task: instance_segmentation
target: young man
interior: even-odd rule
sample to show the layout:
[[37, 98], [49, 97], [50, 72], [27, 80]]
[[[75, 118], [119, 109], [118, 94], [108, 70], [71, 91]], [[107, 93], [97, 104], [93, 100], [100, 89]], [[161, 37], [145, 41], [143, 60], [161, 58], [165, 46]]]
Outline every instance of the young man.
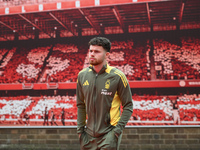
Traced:
[[48, 127], [49, 124], [48, 120], [49, 118], [49, 112], [47, 108], [48, 107], [45, 107], [44, 116], [44, 120], [43, 125], [44, 127], [46, 123]]
[[[78, 116], [77, 121], [77, 133], [79, 134], [81, 149], [84, 150], [118, 150], [122, 135], [122, 131], [130, 118], [133, 110], [132, 97], [131, 91], [126, 77], [121, 71], [115, 68], [108, 65], [106, 59], [108, 58], [111, 47], [111, 42], [107, 38], [101, 37], [95, 37], [89, 41], [89, 58], [90, 66], [86, 68], [79, 72], [77, 83], [77, 93], [76, 91], [77, 99]], [[123, 112], [120, 117], [120, 107], [121, 103], [123, 107]]]
[[65, 111], [63, 106], [61, 113], [61, 121], [63, 125], [64, 127], [65, 125]]
[[179, 113], [178, 104], [176, 99], [174, 99], [172, 100], [173, 114], [174, 124], [176, 124], [180, 125], [180, 118]]

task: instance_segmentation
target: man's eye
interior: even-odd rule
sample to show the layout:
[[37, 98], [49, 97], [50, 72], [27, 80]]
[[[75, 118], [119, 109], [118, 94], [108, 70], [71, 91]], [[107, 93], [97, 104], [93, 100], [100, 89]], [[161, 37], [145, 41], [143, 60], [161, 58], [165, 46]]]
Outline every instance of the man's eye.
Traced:
[[91, 54], [92, 52], [95, 53], [99, 53], [99, 51], [90, 51]]

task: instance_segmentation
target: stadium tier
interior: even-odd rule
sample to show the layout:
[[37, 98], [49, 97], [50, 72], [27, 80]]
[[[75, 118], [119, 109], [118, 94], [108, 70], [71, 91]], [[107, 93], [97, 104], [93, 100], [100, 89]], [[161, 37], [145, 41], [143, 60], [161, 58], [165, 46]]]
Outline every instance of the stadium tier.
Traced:
[[[174, 43], [161, 38], [153, 40], [154, 47], [153, 52], [153, 57], [150, 53], [148, 41], [149, 40], [137, 41], [133, 39], [121, 40], [113, 40], [112, 43], [113, 47], [110, 54], [108, 61], [109, 64], [116, 67], [124, 72], [129, 81], [138, 81], [161, 80], [193, 80], [200, 79], [200, 38], [190, 37], [182, 37], [182, 41], [181, 45], [174, 44]], [[67, 44], [58, 43], [54, 45], [31, 47], [14, 47], [10, 49], [2, 48], [0, 50], [0, 83], [40, 83], [59, 82], [67, 83], [76, 82], [78, 72], [89, 65], [88, 58], [88, 51], [86, 46], [74, 44], [73, 43]]]
[[[62, 112], [64, 109], [65, 117], [64, 117], [66, 125], [76, 125], [77, 114], [76, 99], [76, 95], [72, 96], [61, 96], [59, 95], [55, 96], [44, 96], [36, 97], [28, 96], [6, 97], [0, 97], [0, 126], [5, 125], [39, 125], [43, 125], [45, 115], [44, 113], [47, 106], [48, 118], [49, 125], [51, 125], [52, 117], [52, 111], [55, 116], [54, 119], [57, 125], [64, 125], [61, 123], [62, 117]], [[200, 115], [199, 111], [200, 103], [200, 95], [195, 94], [191, 95], [184, 94], [179, 96], [177, 95], [167, 95], [163, 96], [151, 95], [145, 95], [141, 96], [137, 95], [133, 95], [133, 103], [134, 107], [132, 116], [129, 122], [129, 125], [152, 125], [160, 124], [167, 125], [171, 124], [172, 125], [177, 123], [174, 122], [172, 100], [176, 100], [179, 108], [180, 124], [200, 124]], [[121, 108], [122, 112], [124, 110]]]
[[163, 78], [167, 80], [180, 79], [186, 79], [184, 80], [191, 79], [200, 79], [200, 47], [199, 42], [200, 44], [200, 40], [199, 38], [189, 37], [182, 37], [181, 40], [181, 47], [176, 44], [171, 43], [162, 39], [156, 39], [154, 42], [154, 56], [155, 66], [157, 74], [157, 78]]

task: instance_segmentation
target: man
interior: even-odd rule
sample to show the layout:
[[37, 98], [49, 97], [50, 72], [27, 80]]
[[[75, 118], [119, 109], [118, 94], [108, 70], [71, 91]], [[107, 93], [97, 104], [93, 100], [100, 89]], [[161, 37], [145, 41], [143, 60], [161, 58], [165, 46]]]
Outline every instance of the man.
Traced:
[[30, 125], [30, 117], [27, 112], [25, 112], [24, 116], [25, 122], [24, 120], [25, 125]]
[[[79, 72], [77, 83], [77, 93], [76, 91], [77, 99], [78, 116], [77, 121], [77, 133], [79, 134], [81, 149], [84, 150], [118, 150], [120, 142], [121, 142], [122, 132], [124, 128], [131, 116], [133, 111], [132, 96], [128, 82], [126, 76], [119, 70], [115, 68], [108, 65], [106, 59], [108, 58], [111, 47], [111, 43], [107, 38], [101, 37], [95, 37], [89, 41], [89, 58], [90, 66], [86, 68]], [[120, 117], [120, 107], [121, 103], [123, 107], [123, 112]]]
[[65, 111], [63, 106], [61, 113], [61, 121], [63, 125], [64, 127], [65, 125]]
[[174, 99], [172, 100], [173, 114], [174, 124], [176, 124], [180, 125], [180, 118], [179, 113], [178, 104], [176, 99]]
[[55, 120], [56, 120], [56, 117], [54, 112], [52, 108], [51, 107], [51, 111], [50, 115], [51, 123], [50, 121], [52, 127], [55, 123], [56, 126], [58, 126], [58, 125]]
[[44, 115], [44, 119], [43, 126], [45, 126], [45, 124], [49, 125], [48, 118], [49, 120], [49, 112], [46, 106], [45, 108]]

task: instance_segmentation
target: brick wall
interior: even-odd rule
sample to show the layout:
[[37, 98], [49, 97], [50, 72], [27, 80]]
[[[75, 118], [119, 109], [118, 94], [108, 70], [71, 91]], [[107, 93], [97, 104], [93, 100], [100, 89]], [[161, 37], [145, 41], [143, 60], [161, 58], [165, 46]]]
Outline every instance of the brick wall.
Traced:
[[[122, 141], [121, 143], [120, 150], [156, 150], [160, 149], [165, 150], [200, 150], [200, 127], [155, 127], [151, 128], [143, 127], [141, 128], [126, 128], [123, 133]], [[79, 142], [78, 137], [76, 133], [76, 128], [0, 128], [0, 150], [79, 150]]]

